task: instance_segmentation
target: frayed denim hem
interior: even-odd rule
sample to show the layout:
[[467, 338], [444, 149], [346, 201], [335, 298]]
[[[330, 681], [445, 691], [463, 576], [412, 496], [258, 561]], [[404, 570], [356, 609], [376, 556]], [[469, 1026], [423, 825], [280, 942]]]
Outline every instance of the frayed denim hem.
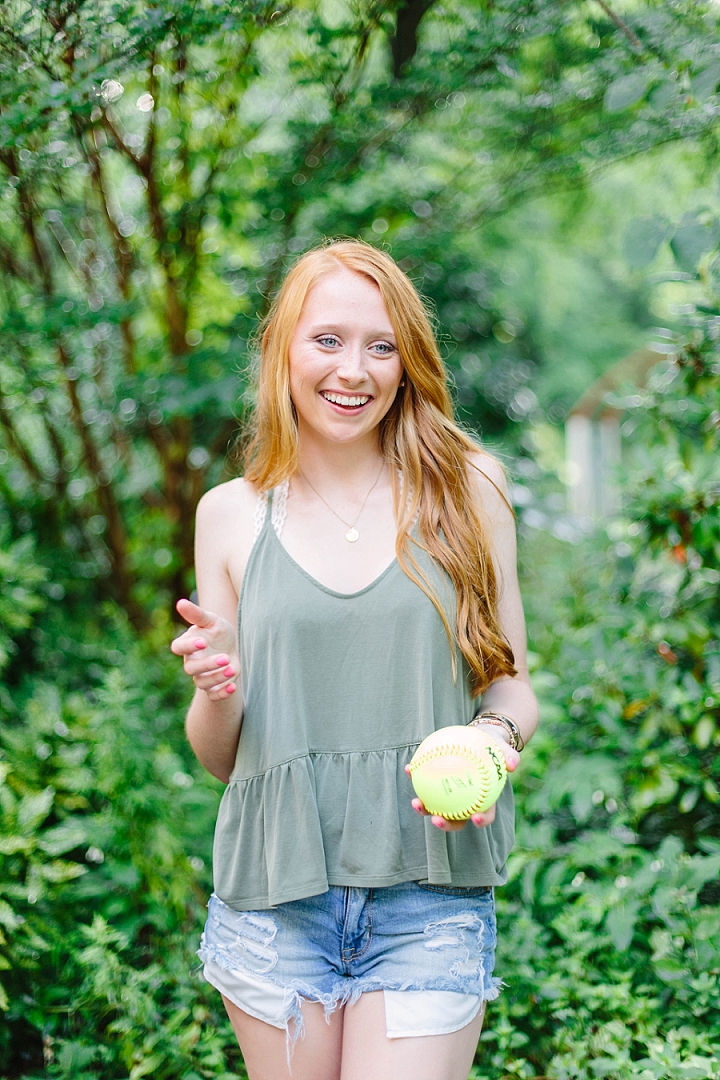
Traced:
[[[487, 986], [458, 989], [457, 980], [437, 977], [420, 984], [416, 980], [394, 981], [375, 977], [339, 978], [339, 983], [331, 992], [323, 993], [300, 979], [286, 985], [265, 974], [260, 975], [238, 964], [236, 959], [220, 946], [208, 946], [204, 941], [197, 953], [203, 964], [212, 963], [228, 972], [240, 972], [256, 981], [265, 982], [283, 993], [281, 1013], [276, 1018], [277, 1026], [285, 1029], [288, 1068], [290, 1069], [292, 1054], [297, 1041], [305, 1035], [302, 1007], [303, 1000], [323, 1005], [325, 1020], [329, 1023], [332, 1014], [339, 1009], [357, 1002], [363, 993], [385, 990], [392, 991], [450, 991], [476, 994], [484, 1003], [497, 999], [503, 986], [502, 980], [492, 977]], [[269, 1022], [268, 1018], [257, 1017], [265, 1022]]]

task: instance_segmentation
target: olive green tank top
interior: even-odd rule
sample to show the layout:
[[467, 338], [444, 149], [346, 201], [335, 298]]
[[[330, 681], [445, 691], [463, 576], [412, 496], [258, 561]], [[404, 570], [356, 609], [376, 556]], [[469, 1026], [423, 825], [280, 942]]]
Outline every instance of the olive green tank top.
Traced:
[[[215, 893], [236, 910], [262, 909], [327, 891], [328, 886], [383, 887], [413, 880], [453, 886], [502, 885], [507, 879], [505, 864], [514, 838], [513, 794], [508, 783], [499, 799], [495, 823], [481, 830], [469, 823], [462, 831], [446, 834], [411, 809], [412, 785], [404, 770], [419, 742], [437, 728], [468, 722], [476, 711], [466, 667], [459, 656], [455, 681], [449, 644], [441, 618], [429, 598], [402, 570], [396, 560], [367, 587], [346, 595], [322, 585], [293, 560], [280, 541], [287, 486], [259, 504], [258, 534], [248, 561], [238, 606], [238, 628], [245, 710], [235, 764], [220, 806], [214, 845]], [[442, 600], [452, 626], [454, 597], [448, 577], [418, 548], [419, 562]]]

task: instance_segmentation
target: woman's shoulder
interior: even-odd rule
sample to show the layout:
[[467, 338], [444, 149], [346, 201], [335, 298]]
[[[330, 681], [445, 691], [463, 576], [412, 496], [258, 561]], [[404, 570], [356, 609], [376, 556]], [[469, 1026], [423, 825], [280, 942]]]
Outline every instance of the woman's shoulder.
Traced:
[[481, 447], [477, 447], [467, 452], [466, 456], [471, 475], [475, 475], [480, 481], [485, 481], [503, 490], [507, 490], [506, 475], [505, 470], [500, 460]]
[[209, 489], [200, 499], [197, 509], [197, 523], [199, 528], [223, 530], [228, 526], [240, 531], [240, 535], [247, 530], [252, 531], [254, 514], [262, 497], [255, 485], [241, 477], [237, 477]]
[[505, 470], [501, 462], [495, 457], [480, 448], [468, 452], [467, 457], [469, 478], [472, 491], [486, 509], [492, 513], [493, 509], [509, 511], [512, 513], [509, 493]]
[[234, 510], [244, 507], [254, 509], [260, 496], [260, 494], [254, 484], [242, 477], [237, 477], [217, 485], [204, 493], [199, 502], [198, 509], [202, 508], [203, 513], [212, 515], [225, 512], [229, 509]]

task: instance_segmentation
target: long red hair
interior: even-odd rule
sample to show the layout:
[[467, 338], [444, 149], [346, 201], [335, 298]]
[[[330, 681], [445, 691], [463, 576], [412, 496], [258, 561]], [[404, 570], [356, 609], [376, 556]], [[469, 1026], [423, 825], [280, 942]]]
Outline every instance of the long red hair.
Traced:
[[[307, 294], [318, 279], [341, 266], [369, 278], [380, 290], [393, 326], [404, 371], [403, 384], [379, 428], [381, 450], [392, 471], [397, 523], [396, 554], [403, 571], [431, 598], [443, 621], [455, 659], [455, 642], [470, 668], [473, 691], [477, 696], [499, 677], [516, 675], [512, 651], [499, 626], [497, 614], [498, 586], [487, 529], [471, 489], [469, 457], [478, 453], [478, 446], [454, 421], [446, 373], [427, 312], [413, 284], [388, 254], [360, 241], [333, 241], [302, 256], [289, 271], [262, 327], [257, 394], [250, 439], [245, 449], [245, 477], [263, 491], [273, 488], [298, 470], [298, 430], [289, 387], [289, 347]], [[434, 588], [412, 552], [412, 544], [419, 544], [449, 576], [457, 596], [454, 633]], [[417, 541], [411, 534], [417, 520]]]

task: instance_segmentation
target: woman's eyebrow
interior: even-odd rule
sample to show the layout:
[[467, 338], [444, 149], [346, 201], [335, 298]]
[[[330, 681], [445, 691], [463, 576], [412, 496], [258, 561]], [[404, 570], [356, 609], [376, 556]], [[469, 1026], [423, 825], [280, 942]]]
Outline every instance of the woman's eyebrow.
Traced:
[[[307, 331], [310, 336], [322, 333], [332, 333], [341, 334], [347, 331], [347, 327], [335, 324], [326, 323], [323, 323], [312, 326], [310, 326]], [[369, 339], [382, 338], [390, 339], [394, 341], [395, 337], [394, 331], [386, 329], [378, 330], [366, 335]]]

